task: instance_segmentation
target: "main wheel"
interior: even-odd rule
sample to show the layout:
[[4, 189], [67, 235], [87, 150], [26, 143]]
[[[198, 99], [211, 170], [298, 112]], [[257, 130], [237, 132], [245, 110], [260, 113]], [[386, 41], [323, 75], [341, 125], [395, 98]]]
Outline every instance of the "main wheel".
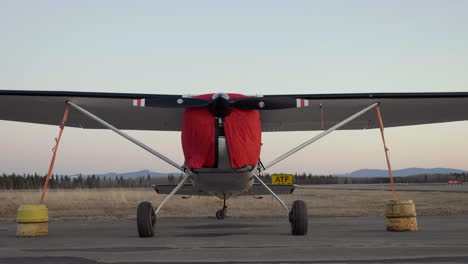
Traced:
[[294, 201], [289, 215], [289, 219], [291, 226], [291, 231], [292, 235], [306, 235], [308, 230], [308, 219], [306, 203], [304, 201], [300, 200], [295, 200], [297, 201]]
[[156, 222], [156, 217], [155, 212], [150, 202], [144, 201], [146, 202], [142, 202], [138, 205], [137, 212], [137, 220], [138, 232], [140, 237], [150, 237], [154, 236], [154, 226]]
[[225, 218], [225, 215], [226, 213], [224, 209], [221, 209], [217, 211], [216, 214], [216, 218], [221, 220]]

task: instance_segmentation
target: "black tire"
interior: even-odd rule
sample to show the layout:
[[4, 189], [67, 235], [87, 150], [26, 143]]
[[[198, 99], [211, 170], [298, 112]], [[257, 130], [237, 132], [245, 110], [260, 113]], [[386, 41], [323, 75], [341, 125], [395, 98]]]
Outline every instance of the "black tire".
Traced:
[[295, 201], [294, 201], [289, 215], [289, 219], [291, 226], [291, 231], [292, 235], [306, 235], [308, 231], [308, 222], [307, 207], [305, 202], [301, 200], [297, 200]]
[[221, 209], [217, 211], [216, 214], [216, 218], [221, 220], [225, 218], [225, 210]]
[[138, 205], [137, 212], [137, 220], [138, 232], [140, 237], [153, 237], [154, 235], [154, 228], [156, 221], [156, 217], [155, 212], [151, 204], [151, 203], [144, 201], [146, 202], [142, 202]]

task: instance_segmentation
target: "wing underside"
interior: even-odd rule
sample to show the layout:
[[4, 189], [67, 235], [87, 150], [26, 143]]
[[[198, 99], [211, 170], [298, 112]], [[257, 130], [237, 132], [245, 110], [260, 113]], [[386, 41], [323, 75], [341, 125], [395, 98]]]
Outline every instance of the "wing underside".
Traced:
[[[287, 97], [304, 99], [308, 102], [296, 108], [269, 110], [260, 110], [263, 131], [298, 131], [327, 129], [342, 120], [376, 102], [380, 104], [385, 126], [390, 127], [468, 120], [468, 93], [406, 93], [392, 94], [362, 94], [276, 95], [264, 96], [270, 98], [279, 97], [283, 98]], [[0, 120], [27, 122], [40, 124], [59, 125], [67, 101], [72, 101], [120, 129], [145, 130], [180, 131], [184, 108], [134, 107], [134, 100], [141, 98], [157, 98], [158, 100], [173, 99], [180, 95], [126, 94], [73, 92], [27, 91], [0, 91]], [[379, 127], [375, 111], [370, 111], [342, 128], [342, 130], [351, 129], [366, 129]], [[104, 128], [96, 122], [76, 111], [71, 111], [67, 126], [93, 129]]]
[[[295, 131], [318, 130], [327, 129], [357, 112], [374, 103], [380, 103], [380, 107], [385, 127], [393, 127], [425, 124], [447, 122], [468, 120], [468, 95], [453, 97], [425, 97], [422, 93], [420, 97], [408, 98], [390, 98], [386, 97], [360, 98], [342, 98], [338, 99], [318, 98], [309, 100], [309, 106], [300, 108], [279, 110], [265, 111], [261, 113], [263, 131]], [[376, 111], [370, 111], [341, 128], [341, 130], [364, 129], [370, 129], [379, 127]]]
[[[0, 91], [0, 120], [27, 122], [41, 124], [57, 125], [60, 123], [67, 101], [71, 101], [103, 119], [120, 129], [137, 130], [147, 130], [180, 131], [183, 109], [148, 107], [136, 107], [133, 103], [135, 99], [149, 97], [149, 95], [137, 95], [117, 94], [117, 96], [110, 94], [70, 93], [65, 93], [3, 94], [3, 96]], [[85, 116], [77, 111], [71, 111], [67, 122], [67, 126], [72, 127], [78, 127], [90, 129], [99, 129], [103, 127], [95, 121]]]

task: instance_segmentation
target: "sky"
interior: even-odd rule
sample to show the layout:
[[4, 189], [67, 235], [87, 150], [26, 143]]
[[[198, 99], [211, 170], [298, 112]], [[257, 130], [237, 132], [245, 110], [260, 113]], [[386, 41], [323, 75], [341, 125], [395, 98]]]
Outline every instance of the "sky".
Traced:
[[[468, 92], [468, 1], [451, 0], [391, 1], [107, 1], [16, 1], [0, 1], [0, 90], [21, 90], [82, 91], [169, 94], [198, 94], [216, 92], [229, 92], [249, 94], [396, 92]], [[172, 173], [174, 169], [110, 131], [65, 128], [54, 171], [61, 174], [123, 172], [145, 169]], [[421, 167], [449, 167], [468, 170], [468, 121], [385, 129], [394, 168]], [[378, 130], [335, 132], [272, 168], [272, 172], [308, 172], [316, 174], [344, 173], [363, 168], [385, 169], [386, 163]], [[58, 127], [4, 121], [0, 121], [0, 173], [46, 173]], [[311, 132], [276, 132], [263, 134], [262, 160], [266, 163], [318, 133]], [[131, 131], [129, 133], [179, 163], [183, 163], [179, 132]]]

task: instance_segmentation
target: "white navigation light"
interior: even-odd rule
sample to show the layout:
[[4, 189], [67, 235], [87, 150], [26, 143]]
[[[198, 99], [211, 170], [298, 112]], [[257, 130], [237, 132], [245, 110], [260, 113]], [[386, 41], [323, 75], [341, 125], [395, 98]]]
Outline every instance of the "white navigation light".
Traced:
[[180, 104], [181, 104], [185, 101], [183, 99], [179, 98], [178, 100], [177, 98], [177, 103]]

